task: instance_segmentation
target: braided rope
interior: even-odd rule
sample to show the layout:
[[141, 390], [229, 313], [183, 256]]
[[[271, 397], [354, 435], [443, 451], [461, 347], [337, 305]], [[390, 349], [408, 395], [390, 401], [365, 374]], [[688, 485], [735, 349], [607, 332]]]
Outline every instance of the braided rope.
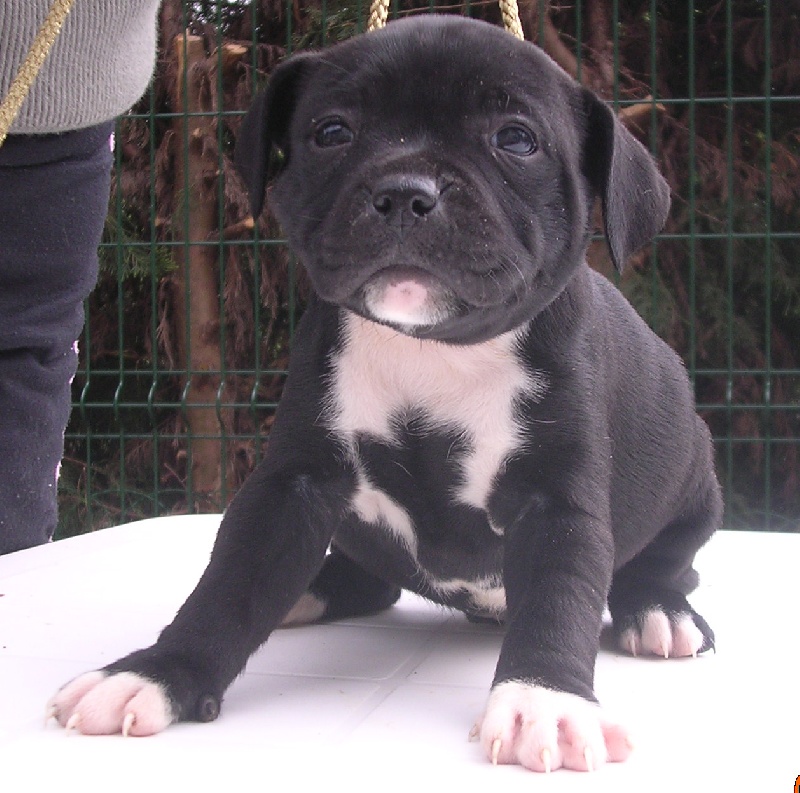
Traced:
[[[524, 37], [519, 15], [517, 0], [498, 0], [504, 25], [507, 31], [522, 41]], [[390, 0], [372, 0], [367, 26], [368, 32], [385, 27], [388, 19], [389, 6]]]
[[0, 147], [6, 139], [8, 132], [22, 105], [45, 59], [57, 37], [75, 0], [54, 0], [53, 4], [10, 87], [7, 95], [0, 105]]
[[499, 0], [499, 5], [504, 25], [506, 30], [520, 40], [524, 40], [524, 35], [520, 20], [517, 0]]
[[388, 19], [389, 6], [390, 0], [372, 0], [367, 26], [367, 31], [373, 31], [385, 27]]

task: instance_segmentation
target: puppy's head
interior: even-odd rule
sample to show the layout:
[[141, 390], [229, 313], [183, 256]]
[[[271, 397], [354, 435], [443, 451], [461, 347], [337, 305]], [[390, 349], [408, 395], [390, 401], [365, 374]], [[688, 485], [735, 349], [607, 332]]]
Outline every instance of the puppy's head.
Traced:
[[590, 233], [591, 205], [596, 194], [602, 198], [608, 243], [617, 268], [661, 228], [669, 206], [669, 190], [644, 148], [622, 127], [604, 103], [574, 82], [539, 49], [487, 24], [456, 17], [419, 16], [316, 53], [295, 55], [278, 67], [243, 123], [235, 157], [250, 190], [254, 216], [260, 214], [268, 183], [270, 204], [321, 298], [412, 335], [457, 343], [476, 343], [509, 330], [537, 314], [556, 297], [583, 260]]

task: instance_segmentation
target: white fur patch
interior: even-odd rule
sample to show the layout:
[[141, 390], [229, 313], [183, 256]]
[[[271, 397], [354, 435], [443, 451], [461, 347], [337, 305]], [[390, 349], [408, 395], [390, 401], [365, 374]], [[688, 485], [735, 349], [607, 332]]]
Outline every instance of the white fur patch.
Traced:
[[412, 414], [421, 416], [431, 428], [458, 433], [468, 444], [470, 451], [463, 459], [464, 485], [454, 496], [464, 503], [484, 510], [495, 477], [509, 457], [521, 448], [524, 439], [514, 417], [516, 402], [524, 394], [540, 399], [547, 389], [544, 375], [526, 372], [514, 352], [518, 331], [510, 332], [483, 343], [472, 345], [451, 345], [431, 340], [418, 340], [349, 313], [345, 321], [345, 344], [334, 363], [327, 422], [331, 430], [352, 446], [358, 434], [366, 434], [389, 444], [400, 443], [394, 429], [397, 419]]
[[407, 512], [394, 500], [388, 494], [370, 484], [359, 466], [359, 482], [351, 505], [354, 512], [365, 522], [384, 526], [403, 542], [410, 554], [415, 558], [417, 553], [417, 540], [412, 521]]
[[619, 639], [620, 648], [632, 655], [654, 655], [662, 658], [696, 656], [704, 642], [703, 634], [695, 624], [690, 614], [679, 614], [670, 619], [661, 609], [655, 608], [644, 614], [641, 630], [634, 627], [623, 631]]
[[317, 621], [324, 615], [326, 608], [326, 603], [309, 592], [305, 592], [291, 609], [281, 623], [281, 627], [286, 627], [313, 623]]
[[475, 581], [459, 579], [454, 579], [446, 581], [430, 581], [431, 587], [439, 593], [444, 595], [459, 592], [467, 592], [476, 610], [487, 617], [502, 618], [506, 610], [506, 601], [505, 590], [499, 577], [493, 576]]
[[[515, 418], [516, 403], [523, 395], [541, 399], [547, 387], [543, 374], [525, 371], [514, 350], [520, 331], [514, 331], [476, 345], [454, 345], [408, 337], [394, 330], [349, 313], [345, 316], [344, 344], [334, 361], [325, 420], [329, 429], [347, 444], [359, 477], [351, 508], [363, 521], [389, 529], [417, 558], [417, 538], [411, 517], [401, 505], [369, 481], [357, 454], [355, 440], [361, 434], [394, 446], [402, 442], [395, 428], [406, 418], [419, 418], [427, 428], [454, 433], [464, 441], [468, 451], [457, 461], [463, 472], [463, 483], [452, 496], [455, 500], [484, 511], [495, 479], [509, 458], [523, 447], [523, 434]], [[505, 593], [499, 581], [473, 581], [455, 580], [429, 582], [440, 593], [467, 590], [477, 610], [500, 617], [505, 609]]]
[[166, 693], [162, 686], [133, 673], [125, 672], [109, 675], [101, 671], [95, 671], [80, 676], [63, 687], [49, 702], [49, 710], [61, 725], [90, 735], [121, 733], [138, 736], [152, 735], [163, 730], [175, 719]]
[[437, 305], [430, 290], [422, 284], [410, 279], [387, 285], [380, 289], [371, 284], [367, 284], [364, 297], [367, 308], [372, 316], [380, 320], [399, 325], [410, 330], [416, 327], [434, 325], [446, 318], [447, 312], [441, 307]]
[[551, 771], [562, 767], [586, 771], [595, 770], [608, 761], [625, 760], [631, 751], [630, 737], [624, 727], [608, 718], [598, 705], [573, 694], [550, 690], [533, 683], [509, 681], [495, 686], [490, 695], [484, 715], [475, 730], [488, 757], [495, 763], [516, 763], [535, 771]]

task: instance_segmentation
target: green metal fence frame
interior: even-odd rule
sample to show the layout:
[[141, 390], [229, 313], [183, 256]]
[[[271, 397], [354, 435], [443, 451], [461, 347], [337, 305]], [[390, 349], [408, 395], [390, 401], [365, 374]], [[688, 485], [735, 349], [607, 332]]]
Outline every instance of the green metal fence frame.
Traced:
[[[149, 261], [150, 338], [158, 338], [159, 259], [170, 246], [215, 245], [223, 284], [226, 248], [233, 245], [264, 246], [284, 245], [281, 239], [260, 238], [257, 228], [249, 240], [165, 242], [156, 238], [154, 185], [151, 178], [151, 222], [149, 239], [126, 240], [123, 233], [124, 207], [121, 192], [111, 209], [119, 236], [102, 244], [104, 252], [113, 254], [117, 270], [118, 366], [106, 368], [92, 366], [92, 319], [90, 315], [81, 344], [81, 365], [75, 382], [73, 419], [67, 434], [67, 445], [79, 443], [85, 452], [83, 480], [71, 496], [83, 502], [82, 527], [61, 528], [61, 534], [163, 513], [170, 488], [163, 485], [160, 455], [162, 444], [182, 443], [191, 461], [193, 438], [182, 432], [169, 435], [157, 432], [159, 417], [170, 411], [185, 412], [185, 400], [162, 402], [158, 396], [161, 384], [176, 372], [162, 366], [155, 352], [147, 369], [130, 369], [126, 364], [125, 316], [126, 312], [125, 261], [132, 251], [146, 251]], [[773, 404], [769, 385], [776, 376], [800, 378], [800, 370], [773, 368], [770, 333], [765, 332], [763, 341], [766, 365], [763, 369], [736, 369], [733, 362], [733, 316], [728, 317], [728, 366], [707, 370], [697, 367], [695, 314], [697, 306], [695, 255], [698, 242], [713, 240], [723, 246], [728, 278], [728, 296], [732, 305], [734, 285], [732, 278], [735, 241], [745, 239], [763, 240], [766, 293], [766, 329], [771, 315], [772, 243], [779, 238], [797, 240], [800, 233], [772, 231], [769, 199], [765, 203], [765, 227], [762, 233], [736, 231], [733, 190], [728, 192], [725, 232], [701, 232], [697, 226], [696, 188], [693, 182], [687, 197], [690, 219], [686, 233], [661, 234], [652, 249], [654, 309], [659, 297], [655, 279], [661, 242], [685, 241], [692, 264], [689, 289], [691, 303], [690, 334], [687, 366], [694, 381], [706, 377], [725, 377], [728, 398], [721, 403], [698, 405], [705, 412], [722, 411], [731, 419], [735, 410], [752, 410], [767, 416], [780, 411], [800, 412], [800, 403]], [[732, 135], [736, 108], [748, 102], [763, 106], [766, 141], [764, 168], [768, 197], [771, 193], [772, 153], [770, 147], [773, 106], [788, 102], [800, 104], [799, 96], [770, 96], [772, 66], [769, 48], [765, 50], [764, 95], [742, 96], [735, 91], [733, 28], [735, 20], [735, 0], [724, 2], [727, 33], [724, 56], [728, 74], [725, 96], [698, 96], [695, 91], [694, 2], [687, 3], [691, 47], [688, 55], [689, 83], [686, 97], [658, 97], [656, 75], [657, 31], [652, 23], [650, 42], [652, 128], [656, 127], [656, 104], [685, 106], [689, 108], [690, 171], [694, 173], [696, 113], [705, 105], [724, 105], [729, 140]], [[743, 438], [730, 435], [715, 439], [723, 464], [723, 484], [727, 494], [732, 492], [733, 452], [736, 443], [764, 443], [764, 517], [757, 527], [800, 531], [800, 513], [787, 523], [771, 509], [771, 475], [773, 456], [780, 444], [800, 444], [798, 438]], [[220, 415], [231, 406], [257, 413], [275, 406], [259, 404], [258, 387], [264, 378], [284, 373], [254, 353], [252, 368], [240, 371], [221, 370], [222, 383], [232, 375], [252, 375], [255, 383], [248, 403], [226, 404], [220, 387], [214, 407]], [[150, 492], [128, 488], [126, 456], [130, 442], [148, 438], [152, 441], [151, 459], [152, 475]], [[764, 379], [765, 399], [761, 404], [735, 405], [732, 399], [735, 378], [750, 375]], [[117, 473], [113, 478], [94, 469], [99, 443], [119, 446]], [[185, 510], [194, 511], [191, 465], [185, 486], [174, 488], [175, 494], [185, 497]], [[100, 432], [92, 425], [99, 411], [110, 411], [116, 430]], [[619, 65], [619, 3], [614, 1], [613, 40], [615, 66]], [[113, 400], [99, 400], [93, 395], [99, 382], [112, 383], [116, 379]], [[286, 49], [293, 49], [292, 0], [286, 0]], [[771, 2], [763, 2], [766, 42], [772, 35]], [[148, 416], [149, 429], [130, 428], [129, 415]], [[577, 33], [580, 41], [584, 3], [575, 0]], [[155, 165], [154, 123], [149, 123], [151, 174]], [[138, 116], [151, 122], [158, 115], [151, 93], [148, 110]], [[733, 154], [729, 147], [726, 164], [728, 184], [733, 184]], [[294, 287], [289, 310], [292, 324], [299, 308]], [[263, 306], [256, 299], [254, 307], [256, 327], [261, 328]], [[360, 2], [360, 26], [363, 31], [368, 13], [367, 2]], [[98, 510], [97, 504], [111, 494], [115, 508]], [[624, 107], [615, 79], [614, 106]], [[656, 19], [657, 1], [649, 0], [650, 20]], [[259, 273], [256, 267], [254, 293], [260, 294]], [[327, 0], [320, 1], [324, 21], [328, 10]], [[148, 397], [132, 399], [127, 395], [131, 390]], [[61, 489], [69, 491], [76, 483], [64, 482]], [[221, 205], [224, 187], [220, 178], [218, 188]], [[218, 46], [223, 42], [219, 25], [216, 32]], [[223, 149], [222, 128], [219, 124], [219, 146]], [[227, 343], [223, 322], [221, 345]], [[122, 156], [118, 149], [116, 159], [119, 170]], [[257, 449], [264, 438], [253, 437]], [[221, 14], [225, 3], [218, 3], [217, 14]], [[220, 71], [218, 91], [222, 94], [222, 77]], [[220, 314], [226, 309], [220, 295]], [[323, 43], [328, 34], [323, 22]], [[252, 10], [255, 31], [256, 5]], [[184, 14], [191, 3], [184, 0]], [[257, 334], [255, 350], [261, 349]], [[393, 15], [400, 9], [395, 1]]]

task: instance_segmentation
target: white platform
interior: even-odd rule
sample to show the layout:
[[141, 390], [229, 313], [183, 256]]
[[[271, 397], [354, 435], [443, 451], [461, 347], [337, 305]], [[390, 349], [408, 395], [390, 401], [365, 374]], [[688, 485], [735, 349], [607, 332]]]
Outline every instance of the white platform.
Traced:
[[758, 793], [791, 793], [800, 768], [800, 534], [720, 533], [703, 552], [698, 563], [704, 582], [692, 601], [717, 632], [718, 652], [695, 660], [646, 660], [624, 657], [606, 645], [597, 662], [596, 689], [603, 704], [625, 718], [635, 731], [637, 748], [630, 760], [589, 775], [559, 770], [546, 778], [515, 767], [492, 767], [467, 734], [483, 706], [502, 638], [500, 629], [470, 625], [464, 618], [407, 595], [385, 615], [333, 624], [278, 631], [256, 655], [226, 695], [221, 718], [213, 724], [180, 724], [153, 738], [86, 737], [44, 724], [45, 702], [56, 688], [72, 677], [152, 642], [194, 585], [207, 560], [219, 516], [190, 516], [143, 521], [0, 558], [0, 791], [10, 793], [51, 790], [110, 791], [307, 791], [339, 789], [350, 791], [597, 791], [632, 792], [737, 790]]

